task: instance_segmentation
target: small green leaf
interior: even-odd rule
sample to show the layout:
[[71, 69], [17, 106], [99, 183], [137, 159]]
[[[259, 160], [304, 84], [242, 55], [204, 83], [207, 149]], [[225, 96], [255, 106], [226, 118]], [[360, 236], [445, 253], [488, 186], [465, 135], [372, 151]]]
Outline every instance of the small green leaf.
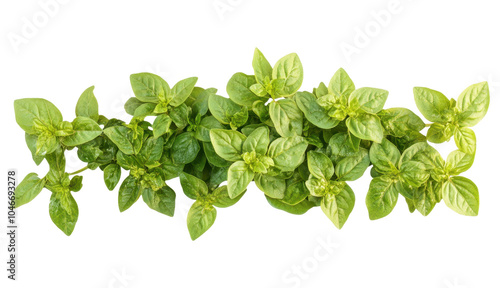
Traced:
[[118, 199], [119, 209], [121, 213], [131, 207], [139, 198], [141, 196], [142, 188], [139, 183], [138, 179], [132, 176], [128, 176], [122, 183], [119, 190]]
[[36, 148], [38, 137], [35, 135], [25, 133], [25, 140], [28, 147], [32, 155], [33, 161], [38, 165], [42, 162], [45, 157], [42, 155], [38, 155], [36, 154], [37, 150]]
[[309, 192], [306, 187], [304, 181], [298, 181], [300, 182], [295, 182], [290, 184], [286, 186], [285, 193], [282, 199], [280, 200], [282, 201], [286, 204], [291, 205], [295, 205], [301, 202], [305, 199], [310, 195]]
[[276, 95], [280, 97], [285, 97], [290, 96], [296, 93], [299, 89], [302, 84], [303, 78], [303, 70], [302, 65], [298, 56], [294, 53], [282, 57], [275, 65], [273, 69], [272, 76], [273, 79], [284, 79], [284, 87], [278, 91], [276, 91]]
[[219, 187], [212, 192], [214, 199], [213, 205], [220, 208], [226, 208], [231, 206], [237, 203], [241, 198], [244, 194], [244, 193], [241, 194], [237, 197], [233, 199], [229, 197], [228, 190], [226, 185]]
[[270, 144], [268, 151], [268, 156], [274, 160], [275, 167], [283, 172], [288, 171], [292, 171], [301, 164], [304, 159], [304, 154], [307, 148], [308, 144], [303, 137], [297, 136], [291, 137], [282, 137], [275, 140]]
[[269, 110], [270, 116], [278, 133], [283, 137], [290, 137], [296, 135], [302, 136], [303, 120], [302, 113], [297, 106], [293, 100], [287, 99], [282, 99], [275, 102], [271, 102], [269, 106]]
[[216, 129], [212, 129], [210, 132], [211, 143], [212, 143], [217, 154], [224, 159], [232, 162], [237, 161], [241, 159], [242, 149], [243, 144], [246, 139], [245, 135], [239, 132], [231, 130]]
[[77, 103], [75, 111], [76, 116], [80, 116], [90, 118], [97, 122], [99, 118], [98, 105], [97, 99], [94, 95], [93, 91], [95, 86], [91, 86], [84, 91], [80, 97]]
[[68, 187], [70, 191], [76, 192], [80, 191], [83, 185], [82, 182], [83, 180], [83, 176], [79, 175], [75, 176], [70, 180], [70, 182], [69, 187]]
[[215, 95], [211, 95], [209, 99], [209, 109], [211, 113], [217, 120], [223, 124], [230, 124], [232, 116], [241, 111], [241, 107], [229, 99], [221, 96]]
[[328, 194], [323, 197], [321, 203], [321, 208], [324, 213], [334, 224], [338, 229], [341, 229], [347, 220], [354, 207], [355, 199], [354, 193], [351, 188], [346, 184], [339, 194]]
[[422, 119], [410, 110], [405, 108], [389, 108], [381, 111], [378, 115], [380, 117], [382, 125], [388, 134], [397, 137], [403, 137], [407, 135], [409, 131], [420, 131], [425, 128], [425, 124]]
[[125, 108], [126, 113], [133, 116], [135, 114], [135, 110], [144, 103], [137, 98], [136, 97], [132, 97], [128, 99], [124, 105], [124, 110]]
[[130, 79], [131, 85], [135, 95], [140, 101], [145, 102], [158, 103], [162, 99], [166, 100], [167, 97], [170, 93], [170, 88], [167, 82], [160, 77], [154, 74], [150, 73], [139, 73], [130, 75]]
[[425, 171], [425, 165], [419, 162], [415, 161], [408, 161], [403, 163], [402, 164], [400, 169], [401, 173], [401, 177], [405, 183], [413, 187], [419, 187], [425, 183], [429, 178], [430, 175]]
[[460, 214], [468, 216], [477, 216], [479, 211], [479, 198], [478, 189], [476, 185], [470, 180], [464, 177], [456, 176], [451, 178], [445, 182], [442, 188], [443, 197], [444, 201], [449, 208]]
[[210, 142], [210, 130], [213, 129], [223, 129], [224, 127], [216, 118], [212, 116], [208, 116], [203, 118], [200, 123], [197, 127], [195, 133], [196, 138], [201, 141], [206, 142]]
[[89, 118], [85, 117], [76, 117], [72, 123], [74, 132], [72, 135], [62, 138], [62, 143], [67, 146], [77, 146], [83, 144], [92, 140], [101, 134], [102, 130], [97, 123], [93, 120]]
[[249, 183], [253, 180], [254, 176], [254, 172], [242, 161], [237, 161], [230, 166], [228, 172], [228, 178], [227, 183], [229, 196], [233, 199], [235, 198], [245, 191]]
[[477, 124], [486, 114], [488, 110], [489, 106], [490, 99], [488, 83], [486, 82], [481, 82], [470, 86], [463, 91], [458, 98], [457, 103], [457, 107], [461, 112], [458, 116], [459, 125], [465, 127], [471, 127]]
[[191, 239], [194, 241], [208, 230], [213, 224], [215, 220], [216, 216], [216, 209], [212, 206], [204, 203], [200, 201], [196, 201], [191, 207], [188, 213], [187, 220], [187, 224]]
[[371, 147], [369, 152], [370, 160], [376, 168], [380, 170], [380, 171], [389, 172], [393, 171], [394, 168], [398, 167], [398, 162], [401, 156], [400, 152], [395, 145], [386, 139], [383, 139], [382, 144], [374, 143]]
[[142, 146], [143, 133], [138, 134], [136, 139], [134, 139], [133, 134], [133, 130], [124, 126], [114, 126], [104, 129], [104, 134], [124, 153], [128, 155], [137, 154]]
[[175, 163], [180, 164], [186, 164], [191, 163], [195, 159], [198, 154], [200, 150], [200, 146], [197, 139], [195, 137], [193, 132], [186, 132], [177, 136], [173, 144], [171, 151], [172, 158]]
[[176, 107], [172, 107], [170, 110], [169, 115], [172, 120], [177, 127], [177, 128], [182, 129], [188, 125], [187, 118], [188, 120], [189, 114], [189, 108], [184, 103]]
[[55, 128], [63, 121], [61, 112], [50, 102], [44, 99], [38, 98], [26, 98], [24, 99], [19, 99], [14, 101], [14, 105], [16, 121], [21, 128], [26, 132], [30, 134], [36, 134], [37, 132], [35, 125], [36, 122], [43, 126]]
[[211, 142], [203, 142], [203, 150], [207, 159], [208, 162], [214, 166], [219, 167], [227, 167], [231, 165], [231, 162], [228, 161], [219, 156], [215, 151], [214, 147]]
[[414, 87], [413, 91], [416, 104], [419, 110], [424, 116], [428, 120], [432, 122], [447, 122], [448, 120], [446, 111], [450, 108], [450, 102], [447, 97], [440, 92], [428, 88], [420, 87]]
[[169, 131], [170, 126], [172, 122], [172, 120], [169, 116], [165, 114], [161, 114], [156, 117], [152, 127], [153, 129], [153, 134], [155, 138], [157, 138], [163, 135]]
[[272, 79], [272, 75], [273, 71], [271, 66], [260, 50], [256, 48], [254, 52], [254, 54], [252, 64], [254, 70], [255, 78], [260, 85], [265, 85], [267, 84], [265, 79], [267, 78], [268, 80]]
[[15, 203], [15, 207], [17, 208], [31, 201], [41, 192], [45, 185], [45, 178], [40, 179], [36, 173], [30, 173], [22, 180], [15, 190], [15, 196], [16, 200]]
[[144, 189], [142, 193], [142, 197], [145, 203], [152, 209], [158, 212], [171, 217], [174, 216], [176, 193], [168, 186], [166, 185], [156, 191], [150, 188]]
[[463, 152], [468, 154], [475, 155], [476, 149], [476, 137], [474, 131], [468, 128], [463, 127], [459, 127], [459, 128], [455, 130], [454, 137], [454, 139], [458, 149]]
[[309, 151], [307, 154], [307, 160], [308, 168], [311, 174], [315, 177], [319, 179], [324, 179], [329, 180], [334, 174], [335, 170], [332, 161], [324, 154], [319, 152]]
[[281, 199], [284, 197], [285, 192], [286, 188], [286, 184], [285, 180], [280, 178], [264, 174], [259, 173], [255, 175], [255, 183], [258, 188], [268, 196], [272, 198]]
[[344, 69], [340, 67], [335, 73], [331, 79], [328, 86], [328, 91], [340, 99], [341, 99], [342, 103], [347, 103], [350, 95], [355, 90], [355, 86], [353, 82]]
[[202, 180], [192, 175], [185, 173], [180, 173], [179, 177], [182, 188], [185, 194], [185, 195], [194, 200], [195, 200], [208, 194], [208, 188], [206, 183]]
[[363, 87], [356, 90], [351, 93], [349, 97], [349, 107], [355, 110], [360, 109], [366, 112], [375, 114], [381, 111], [387, 99], [389, 92], [385, 90], [374, 88]]
[[104, 170], [103, 169], [104, 180], [106, 187], [111, 191], [115, 188], [119, 181], [121, 177], [121, 169], [119, 165], [115, 164], [111, 164], [107, 166], [106, 166]]
[[189, 96], [193, 90], [194, 86], [196, 83], [198, 79], [197, 77], [191, 77], [186, 79], [182, 80], [177, 83], [172, 87], [172, 91], [173, 97], [169, 104], [175, 107], [176, 107], [184, 103], [184, 102]]
[[296, 103], [297, 105], [304, 114], [307, 120], [316, 126], [323, 129], [330, 129], [338, 125], [339, 121], [336, 119], [330, 117], [325, 109], [316, 102], [314, 95], [308, 92], [298, 92], [295, 97]]
[[254, 151], [259, 155], [266, 155], [267, 149], [270, 141], [269, 136], [269, 129], [265, 126], [256, 128], [253, 132], [249, 134], [247, 138], [244, 142], [242, 148], [242, 153]]
[[448, 124], [444, 125], [440, 123], [432, 123], [427, 132], [427, 139], [429, 142], [436, 143], [441, 143], [445, 142], [449, 140], [453, 134], [452, 130]]
[[335, 173], [337, 176], [339, 181], [353, 181], [359, 179], [364, 173], [371, 163], [370, 160], [369, 154], [366, 149], [362, 149], [358, 155], [347, 157], [339, 161], [335, 167]]
[[68, 236], [72, 234], [78, 218], [79, 212], [77, 204], [70, 192], [64, 193], [53, 193], [50, 199], [49, 212], [51, 218], [54, 224]]
[[366, 197], [366, 203], [368, 210], [370, 219], [373, 220], [379, 219], [389, 215], [396, 205], [399, 193], [395, 188], [395, 183], [390, 179], [383, 176], [381, 177], [377, 177], [372, 180], [370, 184], [369, 190]]
[[362, 113], [355, 117], [351, 117], [347, 118], [346, 123], [350, 133], [357, 137], [361, 139], [372, 141], [379, 143], [383, 140], [383, 128], [377, 115]]
[[472, 165], [474, 161], [474, 155], [468, 154], [458, 150], [455, 150], [448, 155], [446, 162], [446, 170], [452, 175], [458, 175], [468, 170]]
[[227, 85], [226, 90], [231, 100], [237, 104], [242, 106], [246, 106], [251, 108], [254, 102], [264, 98], [259, 97], [253, 93], [249, 88], [256, 83], [255, 77], [252, 75], [247, 75], [243, 73], [235, 73], [230, 79]]
[[269, 204], [273, 207], [277, 209], [282, 210], [289, 213], [297, 215], [301, 215], [305, 213], [310, 209], [315, 206], [315, 204], [307, 199], [305, 199], [297, 204], [293, 205], [287, 204], [282, 201], [278, 199], [276, 199], [266, 196], [266, 198]]

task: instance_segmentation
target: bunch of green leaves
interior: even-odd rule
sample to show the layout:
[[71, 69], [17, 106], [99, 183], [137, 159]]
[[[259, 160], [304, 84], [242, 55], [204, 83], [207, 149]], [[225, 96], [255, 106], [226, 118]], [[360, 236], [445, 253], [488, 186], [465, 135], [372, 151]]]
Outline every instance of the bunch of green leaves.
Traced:
[[[84, 92], [77, 103], [75, 119], [71, 122], [63, 121], [60, 111], [47, 100], [35, 98], [15, 100], [16, 121], [26, 133], [26, 142], [37, 166], [46, 158], [50, 170], [43, 179], [34, 173], [29, 173], [16, 189], [17, 207], [31, 201], [45, 188], [52, 192], [49, 212], [54, 223], [68, 235], [73, 231], [78, 217], [78, 207], [72, 194], [82, 188], [82, 176], [73, 176], [87, 169], [103, 171], [104, 182], [109, 191], [118, 187], [118, 208], [122, 212], [128, 209], [140, 198], [152, 209], [168, 216], [174, 216], [176, 193], [166, 184], [169, 180], [179, 177], [184, 194], [195, 201], [187, 216], [187, 226], [191, 239], [195, 240], [207, 231], [215, 221], [217, 208], [231, 207], [242, 198], [253, 181], [272, 207], [294, 214], [302, 214], [318, 206], [339, 230], [343, 227], [354, 207], [355, 195], [348, 182], [361, 178], [371, 165], [371, 180], [365, 200], [371, 220], [387, 216], [394, 209], [400, 194], [404, 197], [411, 213], [417, 210], [426, 217], [441, 200], [453, 210], [464, 215], [477, 215], [479, 207], [478, 188], [472, 181], [460, 175], [473, 165], [476, 149], [476, 137], [471, 128], [485, 116], [489, 103], [488, 87], [486, 82], [469, 86], [455, 101], [434, 90], [418, 87], [413, 90], [418, 109], [430, 123], [426, 125], [419, 116], [404, 107], [383, 109], [389, 93], [385, 90], [365, 87], [357, 89], [344, 69], [336, 71], [327, 86], [323, 82], [311, 91], [299, 91], [303, 80], [303, 68], [297, 54], [290, 54], [278, 60], [273, 67], [257, 48], [252, 61], [253, 75], [235, 73], [226, 86], [228, 98], [219, 95], [217, 89], [196, 87], [197, 77], [181, 80], [171, 88], [161, 77], [150, 73], [132, 74], [130, 80], [135, 95], [126, 102], [124, 110], [133, 117], [128, 122], [99, 115], [97, 101], [91, 87]], [[85, 167], [73, 173], [65, 172], [65, 151], [75, 149]], [[441, 143], [450, 140], [452, 135], [458, 148], [444, 159], [428, 142]], [[128, 171], [128, 175], [121, 181], [122, 170]]]

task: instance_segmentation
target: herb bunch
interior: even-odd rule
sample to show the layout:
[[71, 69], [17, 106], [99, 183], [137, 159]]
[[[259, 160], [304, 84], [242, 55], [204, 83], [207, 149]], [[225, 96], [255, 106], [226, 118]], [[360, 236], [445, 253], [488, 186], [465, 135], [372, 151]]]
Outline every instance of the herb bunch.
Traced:
[[[419, 116], [405, 108], [384, 108], [389, 91], [367, 87], [357, 88], [343, 68], [337, 71], [327, 85], [322, 82], [310, 92], [299, 90], [303, 80], [303, 69], [297, 54], [290, 54], [280, 59], [273, 67], [257, 48], [253, 58], [253, 75], [235, 73], [225, 87], [229, 98], [217, 95], [217, 89], [196, 87], [197, 77], [192, 77], [178, 82], [172, 87], [159, 76], [148, 73], [132, 74], [130, 80], [135, 95], [126, 102], [125, 111], [134, 117], [128, 123], [100, 115], [92, 86], [83, 92], [76, 105], [76, 118], [70, 122], [64, 120], [60, 111], [49, 101], [37, 97], [14, 100], [16, 121], [25, 132], [26, 143], [37, 166], [45, 159], [51, 168], [43, 178], [34, 173], [28, 174], [16, 189], [16, 207], [30, 202], [45, 188], [52, 193], [48, 212], [52, 220], [67, 236], [72, 233], [78, 218], [79, 209], [72, 193], [82, 189], [82, 176], [76, 175], [87, 169], [102, 170], [105, 186], [113, 191], [124, 177], [118, 189], [118, 209], [123, 212], [128, 209], [140, 198], [152, 209], [169, 216], [174, 215], [176, 193], [166, 184], [167, 180], [179, 177], [184, 194], [195, 201], [188, 213], [187, 224], [191, 239], [196, 239], [209, 229], [215, 221], [217, 208], [227, 208], [241, 200], [252, 180], [263, 193], [271, 206], [293, 214], [301, 214], [318, 205], [339, 230], [346, 222], [355, 204], [355, 194], [348, 183], [361, 177], [370, 166], [371, 182], [365, 199], [370, 219], [375, 220], [389, 215], [402, 196], [411, 212], [417, 210], [426, 217], [441, 200], [458, 214], [473, 216], [478, 215], [479, 203], [478, 189], [472, 181], [459, 175], [469, 169], [473, 163], [476, 150], [476, 138], [472, 128], [486, 115], [489, 104], [488, 84], [484, 82], [469, 86], [454, 101], [437, 91], [421, 87], [413, 88], [417, 108], [430, 123], [426, 125]], [[65, 168], [65, 151], [77, 149], [78, 158], [87, 165], [79, 171], [68, 173]], [[445, 160], [428, 142], [439, 143], [448, 141], [453, 137], [457, 147]], [[425, 136], [421, 131], [429, 126]]]

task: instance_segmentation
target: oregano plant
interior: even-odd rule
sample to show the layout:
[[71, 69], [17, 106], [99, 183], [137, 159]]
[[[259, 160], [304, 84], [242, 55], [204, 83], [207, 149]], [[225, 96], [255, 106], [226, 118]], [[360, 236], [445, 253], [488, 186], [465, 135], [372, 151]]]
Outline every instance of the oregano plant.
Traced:
[[[16, 208], [30, 202], [45, 188], [51, 192], [49, 211], [52, 220], [67, 236], [72, 233], [78, 220], [79, 208], [72, 194], [82, 189], [83, 177], [78, 174], [88, 169], [102, 171], [104, 184], [108, 190], [118, 190], [118, 210], [124, 212], [141, 198], [151, 209], [169, 216], [174, 216], [176, 192], [168, 186], [167, 181], [179, 177], [184, 194], [194, 202], [187, 216], [187, 225], [192, 240], [198, 238], [214, 224], [218, 208], [229, 208], [242, 198], [252, 180], [272, 207], [294, 214], [302, 214], [318, 206], [339, 230], [343, 227], [355, 205], [355, 194], [348, 184], [363, 176], [369, 168], [372, 179], [365, 200], [370, 219], [378, 219], [389, 215], [400, 198], [404, 198], [411, 212], [418, 211], [426, 217], [441, 200], [456, 213], [472, 216], [479, 215], [479, 190], [471, 180], [460, 175], [473, 165], [476, 149], [476, 137], [472, 129], [486, 114], [489, 104], [488, 84], [484, 82], [469, 86], [454, 100], [437, 91], [421, 87], [414, 88], [414, 96], [417, 107], [429, 124], [407, 108], [384, 108], [389, 92], [383, 89], [367, 87], [356, 88], [344, 68], [336, 71], [326, 86], [323, 82], [310, 91], [300, 91], [303, 79], [303, 67], [297, 54], [290, 54], [280, 59], [272, 67], [261, 51], [256, 48], [252, 62], [253, 74], [236, 73], [229, 79], [226, 89], [229, 98], [219, 95], [217, 89], [196, 87], [197, 77], [181, 80], [171, 87], [163, 78], [150, 73], [132, 74], [129, 79], [135, 96], [129, 99], [123, 109], [133, 117], [128, 122], [118, 119], [109, 119], [100, 114], [93, 86], [85, 90], [76, 102], [75, 119], [66, 122], [58, 108], [45, 99], [29, 98], [14, 100], [16, 121], [25, 132], [25, 139], [36, 166], [46, 160], [50, 169], [44, 177], [30, 172], [16, 189]], [[65, 152], [76, 148], [78, 157], [84, 164], [82, 170], [66, 172]], [[448, 142], [452, 137], [458, 148], [444, 159], [430, 143]]]

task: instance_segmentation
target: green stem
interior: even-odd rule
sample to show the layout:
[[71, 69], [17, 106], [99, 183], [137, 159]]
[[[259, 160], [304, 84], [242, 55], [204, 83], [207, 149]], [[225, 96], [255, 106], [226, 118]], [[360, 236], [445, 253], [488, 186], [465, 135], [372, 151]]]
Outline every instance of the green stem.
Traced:
[[433, 124], [431, 123], [429, 124], [425, 124], [425, 127], [429, 127]]
[[74, 175], [82, 172], [88, 169], [90, 167], [86, 166], [74, 172], [68, 174], [70, 175]]

